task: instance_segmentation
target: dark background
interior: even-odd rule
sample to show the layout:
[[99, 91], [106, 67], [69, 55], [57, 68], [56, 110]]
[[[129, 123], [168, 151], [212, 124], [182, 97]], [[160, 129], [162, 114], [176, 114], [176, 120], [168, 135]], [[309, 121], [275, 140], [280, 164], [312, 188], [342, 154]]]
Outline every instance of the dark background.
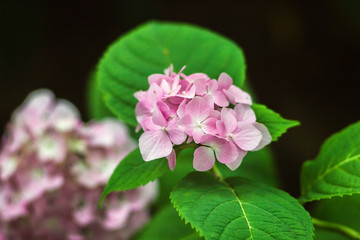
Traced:
[[80, 110], [86, 120], [85, 86], [89, 72], [96, 64], [106, 47], [119, 36], [139, 24], [151, 19], [183, 21], [206, 27], [231, 38], [241, 46], [246, 54], [248, 69], [247, 75], [260, 101], [281, 114], [285, 117], [301, 121], [302, 125], [291, 130], [277, 142], [272, 144], [274, 148], [285, 189], [295, 196], [299, 194], [299, 173], [302, 162], [315, 157], [323, 141], [333, 133], [360, 119], [359, 99], [360, 39], [360, 0], [288, 1], [217, 1], [217, 3], [189, 1], [65, 1], [0, 1], [0, 125], [2, 131], [12, 112], [22, 101], [30, 91], [40, 88], [50, 88], [57, 96], [72, 101]]

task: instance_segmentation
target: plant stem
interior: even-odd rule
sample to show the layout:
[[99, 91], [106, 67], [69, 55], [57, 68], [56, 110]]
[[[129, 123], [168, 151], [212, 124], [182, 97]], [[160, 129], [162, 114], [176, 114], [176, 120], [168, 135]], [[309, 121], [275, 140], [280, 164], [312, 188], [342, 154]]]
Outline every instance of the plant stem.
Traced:
[[339, 224], [332, 222], [324, 221], [316, 218], [312, 218], [312, 223], [313, 221], [314, 226], [332, 231], [337, 232], [341, 234], [351, 238], [352, 239], [360, 239], [360, 233], [353, 229], [349, 227]]
[[187, 145], [187, 143], [176, 146], [174, 146], [174, 151], [175, 149], [176, 153], [180, 153], [183, 149], [190, 148], [194, 148], [198, 146], [196, 143], [192, 142], [193, 143], [188, 143]]
[[216, 163], [213, 167], [211, 172], [212, 172], [214, 176], [218, 178], [222, 181], [223, 179], [223, 177], [220, 171], [216, 165]]

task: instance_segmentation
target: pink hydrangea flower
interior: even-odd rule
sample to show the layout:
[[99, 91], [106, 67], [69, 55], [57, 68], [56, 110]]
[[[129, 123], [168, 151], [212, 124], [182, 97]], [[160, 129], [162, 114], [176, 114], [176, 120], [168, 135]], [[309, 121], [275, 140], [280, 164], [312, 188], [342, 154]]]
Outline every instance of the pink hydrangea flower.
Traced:
[[[153, 201], [157, 192], [157, 185], [155, 181], [143, 187], [126, 192], [110, 194], [99, 210], [97, 206], [102, 190], [115, 167], [136, 145], [130, 138], [124, 125], [113, 119], [83, 123], [77, 110], [72, 104], [64, 100], [56, 100], [53, 94], [47, 90], [40, 90], [31, 94], [13, 115], [2, 143], [0, 158], [0, 239], [70, 239], [74, 240], [97, 239], [127, 239], [149, 219], [148, 207]], [[171, 124], [167, 124], [167, 128], [171, 130]]]
[[264, 125], [257, 123], [255, 114], [251, 108], [252, 102], [250, 95], [234, 85], [231, 77], [225, 73], [221, 73], [218, 80], [212, 79], [203, 73], [195, 73], [188, 76], [183, 73], [184, 67], [177, 74], [173, 70], [172, 64], [163, 74], [152, 74], [148, 79], [150, 86], [149, 90], [135, 93], [135, 97], [139, 100], [135, 112], [139, 125], [144, 131], [139, 140], [139, 147], [144, 160], [148, 161], [164, 157], [168, 159], [170, 169], [174, 170], [176, 162], [176, 150], [175, 145], [188, 144], [193, 141], [198, 146], [194, 153], [193, 167], [199, 171], [207, 171], [213, 167], [216, 159], [221, 163], [226, 164], [231, 170], [235, 170], [241, 164], [242, 160], [248, 151], [255, 151], [260, 149], [271, 142], [270, 133]]

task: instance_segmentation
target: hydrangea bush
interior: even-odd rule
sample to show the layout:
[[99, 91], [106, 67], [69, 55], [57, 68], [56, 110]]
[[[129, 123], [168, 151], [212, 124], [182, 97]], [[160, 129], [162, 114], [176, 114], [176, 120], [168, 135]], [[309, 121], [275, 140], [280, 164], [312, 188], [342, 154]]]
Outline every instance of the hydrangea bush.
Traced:
[[[144, 240], [162, 239], [259, 240], [270, 239], [329, 240], [360, 239], [360, 122], [353, 124], [326, 140], [315, 159], [304, 163], [301, 172], [301, 195], [294, 197], [280, 189], [270, 142], [277, 141], [288, 129], [300, 125], [297, 121], [285, 119], [279, 114], [258, 102], [246, 78], [246, 66], [243, 52], [236, 44], [224, 37], [205, 29], [181, 23], [150, 22], [139, 27], [121, 37], [108, 48], [99, 62], [91, 78], [89, 90], [89, 109], [93, 119], [114, 117], [126, 124], [135, 142], [131, 141], [122, 124], [115, 120], [82, 123], [73, 107], [60, 101], [47, 110], [45, 122], [36, 117], [47, 108], [47, 97], [34, 101], [39, 108], [23, 107], [15, 114], [4, 141], [4, 149], [1, 153], [1, 186], [0, 207], [4, 234], [21, 233], [27, 227], [42, 224], [40, 235], [46, 237], [50, 230], [60, 229], [60, 239], [89, 239], [90, 235], [98, 239], [126, 239], [147, 220], [149, 203], [154, 203], [150, 221], [131, 239]], [[159, 182], [158, 199], [153, 202], [156, 191], [155, 179]], [[60, 201], [58, 207], [53, 207], [54, 201]], [[73, 219], [71, 223], [60, 219]], [[95, 208], [100, 199], [100, 209]], [[63, 205], [70, 211], [61, 210]], [[67, 198], [60, 197], [63, 191]], [[35, 220], [19, 221], [24, 218]]]
[[104, 203], [101, 209], [97, 208], [99, 196], [110, 175], [119, 161], [137, 145], [129, 138], [126, 127], [119, 122], [111, 118], [87, 123], [82, 122], [76, 109], [72, 104], [64, 100], [56, 100], [53, 94], [46, 90], [40, 90], [31, 94], [13, 115], [2, 142], [2, 148], [0, 156], [0, 216], [1, 232], [3, 239], [66, 239], [72, 240], [89, 239], [127, 239], [148, 220], [148, 206], [154, 199], [157, 192], [156, 183], [150, 183], [144, 187], [121, 193], [113, 193]]

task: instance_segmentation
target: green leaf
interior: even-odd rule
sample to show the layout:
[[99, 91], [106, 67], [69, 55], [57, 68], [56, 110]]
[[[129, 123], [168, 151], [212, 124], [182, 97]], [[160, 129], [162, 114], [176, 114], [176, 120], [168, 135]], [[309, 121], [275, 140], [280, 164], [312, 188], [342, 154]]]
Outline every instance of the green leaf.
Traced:
[[273, 155], [269, 147], [253, 152], [248, 152], [239, 168], [234, 171], [230, 170], [226, 165], [217, 163], [217, 166], [221, 172], [224, 178], [239, 176], [243, 177], [270, 185], [275, 187], [279, 186], [279, 180], [277, 176], [277, 172]]
[[[322, 200], [318, 202], [311, 208], [311, 212], [312, 216], [322, 220], [339, 224], [352, 228], [356, 231], [360, 232], [360, 195], [354, 195], [352, 196], [336, 197], [329, 199]], [[323, 240], [332, 239], [343, 239], [341, 238], [325, 238], [329, 235], [333, 235], [336, 236], [340, 234], [324, 230], [320, 228], [316, 230], [317, 238], [315, 239], [325, 239]]]
[[145, 90], [149, 87], [147, 79], [148, 76], [155, 73], [162, 73], [172, 62], [176, 71], [186, 65], [185, 74], [199, 72], [203, 72], [214, 78], [218, 78], [221, 72], [227, 72], [233, 79], [235, 84], [240, 87], [243, 85], [245, 78], [245, 60], [242, 50], [233, 42], [226, 38], [208, 30], [198, 27], [186, 24], [158, 22], [149, 22], [139, 27], [119, 38], [116, 42], [111, 45], [102, 58], [98, 66], [97, 76], [104, 91], [105, 95], [105, 100], [110, 109], [122, 120], [128, 124], [133, 126], [137, 125], [134, 112], [135, 106], [137, 102], [133, 95], [137, 90]]
[[251, 180], [239, 177], [220, 180], [207, 173], [200, 173], [197, 172], [188, 174], [171, 193], [171, 201], [181, 217], [183, 218], [199, 231], [207, 239], [246, 240], [251, 239], [255, 240], [258, 239], [265, 240], [269, 239], [284, 240], [292, 239], [305, 240], [312, 239], [313, 232], [313, 228], [310, 216], [298, 202], [287, 193], [264, 184], [257, 183]]
[[198, 240], [202, 239], [190, 225], [181, 220], [176, 211], [171, 205], [167, 205], [158, 212], [141, 232], [135, 239], [138, 240], [173, 240]]
[[322, 147], [318, 156], [312, 161], [308, 161], [303, 165], [301, 175], [301, 183], [302, 195], [300, 199], [301, 202], [308, 202], [322, 199], [331, 198], [337, 196], [350, 195], [360, 193], [360, 121], [335, 134], [326, 140]]
[[145, 184], [158, 178], [164, 174], [165, 172], [169, 170], [168, 164], [165, 159], [159, 159], [147, 162], [143, 160], [141, 155], [139, 149], [137, 148], [124, 158], [118, 165], [112, 174], [101, 197], [100, 204], [106, 196], [111, 192], [116, 191], [121, 191], [133, 189]]
[[254, 104], [251, 106], [255, 113], [256, 114], [257, 122], [261, 123], [265, 125], [269, 131], [272, 137], [272, 141], [277, 141], [279, 137], [287, 131], [287, 129], [300, 125], [301, 124], [297, 121], [285, 119], [283, 118], [277, 113], [263, 105], [259, 104]]
[[104, 99], [104, 95], [101, 90], [98, 82], [95, 77], [95, 72], [91, 73], [88, 81], [87, 92], [87, 104], [88, 114], [91, 120], [92, 119], [98, 119], [96, 120], [102, 119], [106, 117], [113, 117], [114, 115], [105, 104]]

